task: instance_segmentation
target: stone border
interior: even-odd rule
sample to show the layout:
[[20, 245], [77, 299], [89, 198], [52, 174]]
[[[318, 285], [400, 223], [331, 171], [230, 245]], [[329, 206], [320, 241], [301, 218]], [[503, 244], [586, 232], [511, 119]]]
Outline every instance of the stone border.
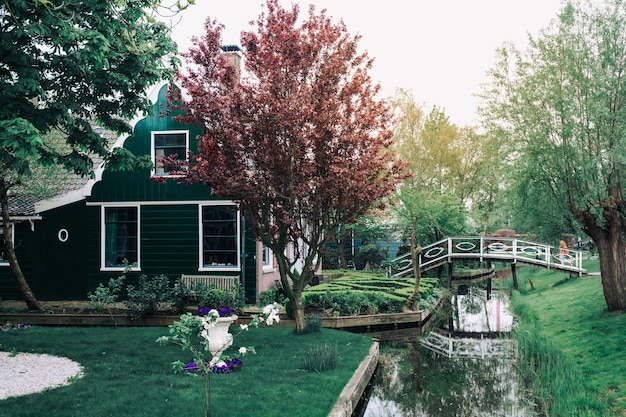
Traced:
[[375, 340], [370, 349], [368, 354], [360, 364], [350, 380], [344, 388], [328, 417], [351, 417], [355, 410], [373, 375], [378, 364], [379, 358], [379, 342]]

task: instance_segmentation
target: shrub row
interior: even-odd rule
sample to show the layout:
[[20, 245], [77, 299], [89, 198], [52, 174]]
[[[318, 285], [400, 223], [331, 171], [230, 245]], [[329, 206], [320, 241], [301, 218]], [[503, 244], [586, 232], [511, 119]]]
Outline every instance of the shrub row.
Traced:
[[123, 303], [129, 310], [129, 316], [136, 319], [155, 313], [159, 310], [165, 310], [175, 314], [180, 314], [186, 311], [188, 307], [193, 305], [213, 307], [231, 306], [237, 310], [243, 307], [244, 292], [241, 285], [237, 286], [232, 294], [225, 291], [215, 289], [202, 284], [186, 285], [179, 277], [172, 284], [166, 275], [158, 275], [151, 277], [144, 275], [140, 276], [136, 285], [129, 284], [125, 286], [126, 275], [115, 278], [111, 278], [107, 284], [100, 283], [96, 289], [88, 294], [88, 307], [97, 311], [106, 310], [110, 312], [110, 308], [120, 299], [124, 299]]

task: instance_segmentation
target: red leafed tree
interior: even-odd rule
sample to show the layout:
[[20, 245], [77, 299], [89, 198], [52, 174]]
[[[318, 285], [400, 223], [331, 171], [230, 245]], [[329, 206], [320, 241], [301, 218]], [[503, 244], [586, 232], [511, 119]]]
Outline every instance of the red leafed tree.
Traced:
[[[350, 36], [343, 22], [335, 23], [323, 11], [317, 15], [312, 5], [307, 19], [298, 24], [299, 9], [295, 4], [290, 10], [282, 8], [276, 0], [269, 0], [255, 23], [255, 31], [241, 33], [243, 67], [241, 74], [221, 46], [222, 26], [209, 19], [205, 25], [206, 32], [184, 56], [188, 64], [186, 72], [178, 74], [187, 113], [183, 120], [203, 123], [206, 134], [200, 139], [198, 154], [190, 156], [188, 180], [209, 185], [213, 193], [239, 202], [257, 236], [275, 255], [284, 288], [295, 314], [297, 331], [303, 330], [305, 324], [301, 293], [319, 267], [320, 253], [325, 237], [339, 225], [354, 222], [356, 217], [374, 208], [393, 190], [401, 168], [394, 163], [388, 150], [392, 133], [390, 129], [391, 113], [386, 103], [375, 98], [380, 86], [373, 84], [368, 72], [372, 64], [368, 54], [357, 52], [358, 36]], [[300, 271], [295, 268], [297, 258], [304, 262]]]

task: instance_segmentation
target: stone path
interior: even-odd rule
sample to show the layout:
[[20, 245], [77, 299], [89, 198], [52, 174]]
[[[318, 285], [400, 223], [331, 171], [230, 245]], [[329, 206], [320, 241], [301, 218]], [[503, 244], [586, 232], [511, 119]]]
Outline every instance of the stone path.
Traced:
[[73, 378], [82, 378], [82, 367], [78, 363], [67, 358], [59, 357], [43, 354], [19, 353], [14, 355], [9, 352], [0, 352], [0, 400], [16, 396], [26, 395], [69, 384]]

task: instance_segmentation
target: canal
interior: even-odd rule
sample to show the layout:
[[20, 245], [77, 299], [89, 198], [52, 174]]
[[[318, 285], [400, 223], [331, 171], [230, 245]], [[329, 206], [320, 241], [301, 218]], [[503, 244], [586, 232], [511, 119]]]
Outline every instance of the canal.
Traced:
[[513, 316], [509, 308], [508, 290], [485, 289], [483, 284], [460, 285], [450, 302], [449, 315], [440, 320], [442, 324], [422, 337], [405, 338], [401, 340], [381, 341], [381, 355], [378, 369], [368, 401], [359, 415], [366, 417], [484, 417], [504, 416], [509, 417], [537, 417], [543, 415], [536, 410], [532, 400], [521, 384], [516, 365], [515, 345], [509, 337], [513, 324]]

